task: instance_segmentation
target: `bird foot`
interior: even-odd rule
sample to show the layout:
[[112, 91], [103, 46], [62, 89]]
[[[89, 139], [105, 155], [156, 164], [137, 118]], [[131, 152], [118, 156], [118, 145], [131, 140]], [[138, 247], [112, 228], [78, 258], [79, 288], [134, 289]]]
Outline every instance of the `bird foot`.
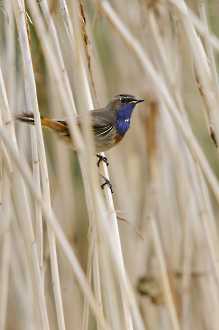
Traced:
[[111, 193], [113, 193], [112, 185], [109, 179], [108, 179], [104, 176], [101, 175], [104, 180], [103, 184], [101, 184], [101, 188], [104, 189], [105, 186], [108, 186], [110, 189]]
[[100, 154], [96, 154], [96, 155], [98, 159], [97, 166], [99, 167], [101, 162], [103, 161], [108, 167], [109, 165], [109, 163], [107, 157], [103, 156]]

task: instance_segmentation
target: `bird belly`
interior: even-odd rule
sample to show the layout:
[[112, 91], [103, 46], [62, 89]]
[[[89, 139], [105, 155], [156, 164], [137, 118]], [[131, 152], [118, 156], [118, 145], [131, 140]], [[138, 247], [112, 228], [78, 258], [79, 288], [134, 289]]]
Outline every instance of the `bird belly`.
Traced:
[[94, 136], [95, 146], [97, 153], [100, 152], [106, 151], [110, 149], [114, 146], [115, 146], [116, 142], [116, 136], [117, 134], [115, 129], [112, 129], [107, 135], [99, 136]]
[[[106, 135], [108, 136], [95, 136], [94, 134], [94, 138], [95, 148], [97, 153], [106, 151], [110, 149], [118, 143], [122, 138], [122, 136], [120, 136], [115, 132], [117, 131], [113, 130]], [[64, 132], [56, 132], [59, 134], [57, 134], [61, 141], [62, 141], [68, 145], [71, 149], [75, 150], [75, 146], [69, 134], [65, 134]]]
[[[124, 136], [126, 134], [121, 135], [117, 133], [115, 129], [112, 129], [107, 135], [99, 136], [95, 136], [94, 134], [94, 138], [95, 148], [97, 153], [106, 151], [110, 149], [120, 142]], [[75, 146], [70, 136], [69, 131], [56, 131], [57, 134], [60, 139], [61, 140], [68, 145], [71, 149], [75, 150]]]

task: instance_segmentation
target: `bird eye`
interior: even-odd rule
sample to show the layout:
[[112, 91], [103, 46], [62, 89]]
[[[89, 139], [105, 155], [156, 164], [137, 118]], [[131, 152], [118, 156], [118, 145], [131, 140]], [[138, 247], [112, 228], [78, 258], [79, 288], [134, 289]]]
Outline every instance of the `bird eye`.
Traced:
[[136, 98], [134, 96], [130, 95], [129, 95], [119, 94], [121, 95], [117, 95], [116, 98], [118, 100], [123, 104], [136, 103]]
[[120, 98], [121, 103], [127, 103], [127, 99], [125, 98]]
[[127, 103], [125, 104], [132, 102], [133, 100], [133, 99], [126, 97], [121, 97], [120, 99], [121, 103]]

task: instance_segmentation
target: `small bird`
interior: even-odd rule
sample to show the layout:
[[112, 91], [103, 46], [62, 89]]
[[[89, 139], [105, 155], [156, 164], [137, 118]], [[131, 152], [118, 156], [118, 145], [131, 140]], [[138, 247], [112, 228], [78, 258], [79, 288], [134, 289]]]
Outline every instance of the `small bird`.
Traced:
[[[136, 104], [144, 101], [143, 99], [139, 99], [132, 95], [125, 94], [121, 94], [116, 96], [110, 101], [106, 107], [94, 110], [90, 112], [91, 118], [91, 124], [94, 137], [94, 141], [98, 159], [97, 165], [99, 166], [101, 161], [105, 162], [108, 166], [108, 162], [107, 158], [99, 153], [110, 149], [121, 141], [130, 127], [131, 116]], [[52, 119], [47, 117], [41, 116], [41, 123], [43, 127], [48, 128], [54, 132], [64, 141], [74, 149], [75, 149], [74, 143], [72, 141], [67, 121], [63, 120]], [[26, 113], [17, 114], [16, 119], [23, 122], [34, 125], [35, 122], [33, 113]], [[101, 175], [105, 182], [100, 186], [103, 190], [105, 185], [108, 185], [113, 194], [112, 185], [108, 179]], [[75, 118], [80, 129], [81, 126], [81, 119], [79, 116]]]
[[[94, 110], [90, 112], [91, 116], [91, 124], [94, 137], [95, 147], [97, 153], [109, 150], [122, 140], [129, 128], [131, 119], [132, 113], [136, 105], [137, 104], [144, 101], [143, 99], [139, 99], [132, 95], [125, 94], [121, 94], [116, 96], [110, 101], [106, 107]], [[64, 120], [51, 119], [43, 116], [41, 116], [41, 122], [42, 126], [50, 129], [57, 134], [63, 140], [67, 143], [74, 149], [67, 122]], [[23, 122], [34, 125], [34, 118], [33, 113], [22, 113], [17, 115], [15, 118]], [[107, 163], [107, 159], [101, 155], [97, 155], [99, 159], [98, 163], [103, 160]], [[81, 121], [79, 115], [76, 119], [78, 125], [81, 126]]]

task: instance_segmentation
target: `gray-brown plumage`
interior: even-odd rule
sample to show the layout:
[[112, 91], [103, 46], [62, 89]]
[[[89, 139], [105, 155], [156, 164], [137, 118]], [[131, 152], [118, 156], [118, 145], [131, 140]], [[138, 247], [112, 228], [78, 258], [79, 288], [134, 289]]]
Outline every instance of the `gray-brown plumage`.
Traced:
[[[112, 101], [104, 108], [94, 110], [90, 112], [91, 118], [91, 124], [94, 136], [95, 147], [97, 152], [100, 152], [108, 150], [121, 141], [130, 126], [130, 122], [132, 113], [136, 104], [143, 101], [131, 95], [120, 94], [114, 97]], [[50, 129], [57, 134], [63, 140], [74, 148], [74, 146], [71, 139], [67, 122], [64, 120], [51, 119], [43, 116], [41, 116], [41, 122], [42, 126]], [[20, 113], [16, 118], [21, 121], [30, 124], [34, 125], [34, 117], [32, 113]], [[80, 121], [80, 117], [76, 118], [78, 126], [81, 127]]]

